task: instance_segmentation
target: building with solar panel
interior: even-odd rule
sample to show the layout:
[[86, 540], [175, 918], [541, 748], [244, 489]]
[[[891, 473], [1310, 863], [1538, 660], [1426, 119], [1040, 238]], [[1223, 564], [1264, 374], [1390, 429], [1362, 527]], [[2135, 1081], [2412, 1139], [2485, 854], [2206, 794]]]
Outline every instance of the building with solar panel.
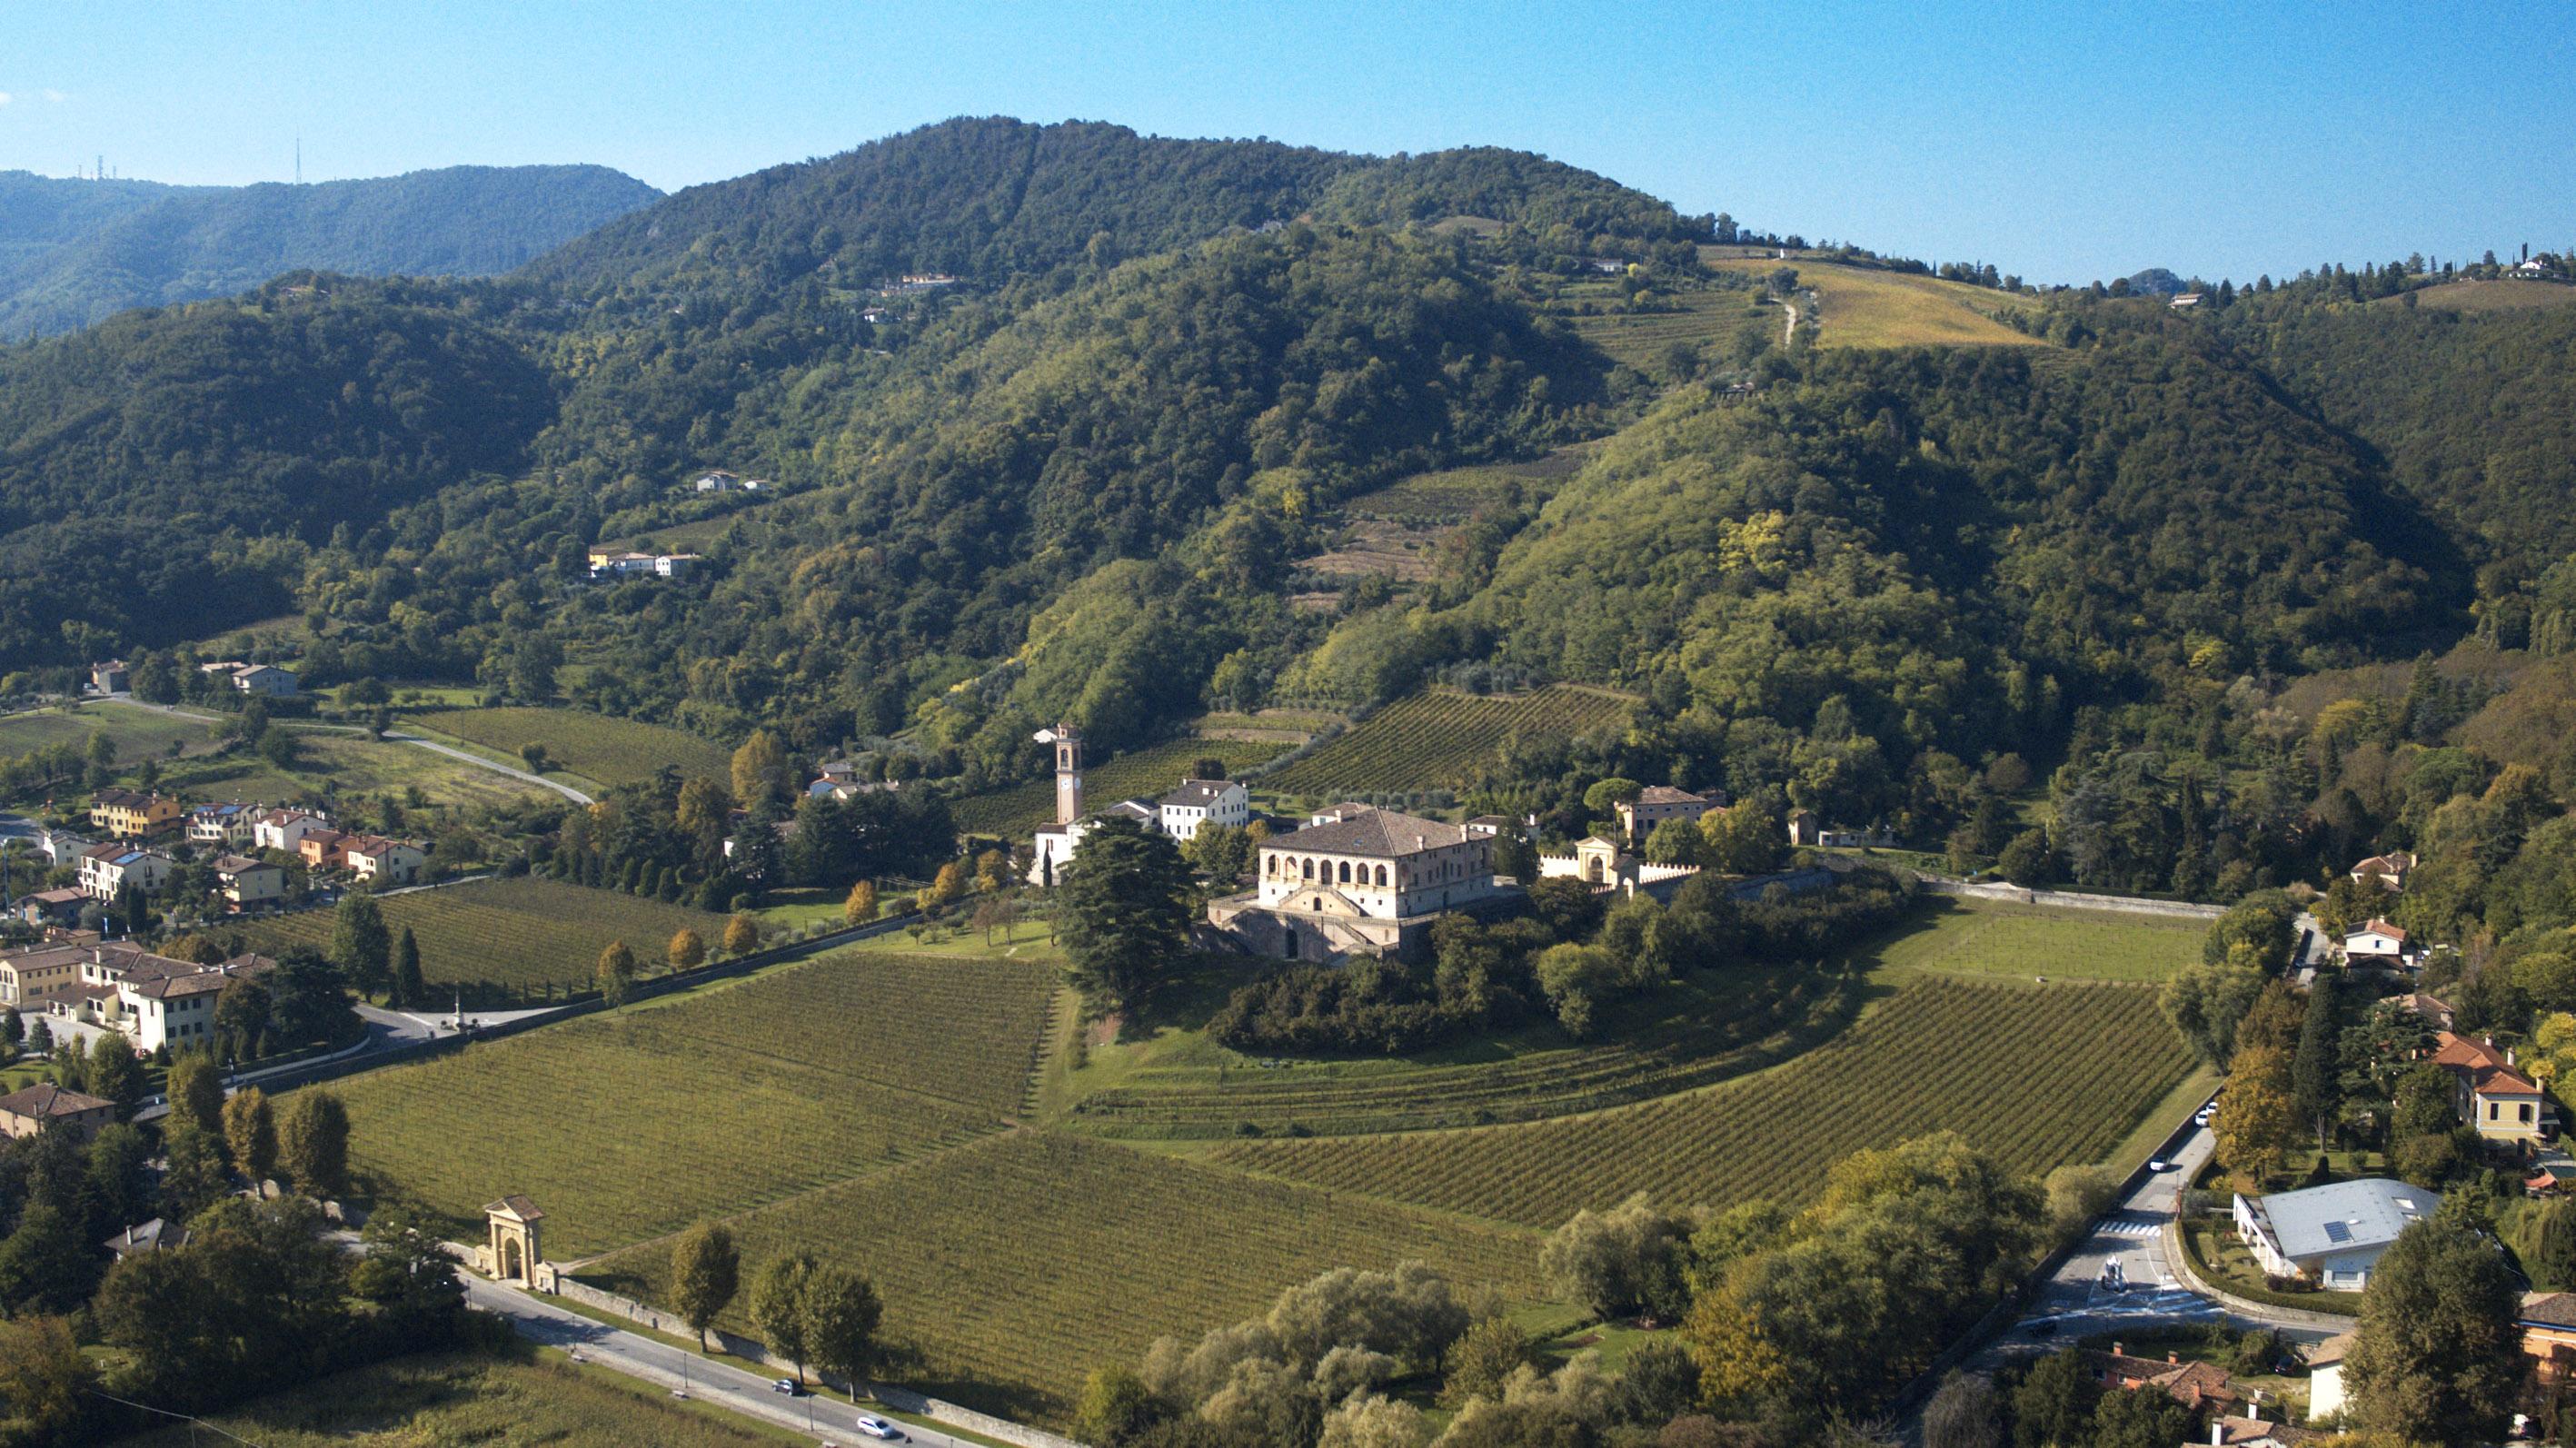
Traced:
[[2395, 1180], [2368, 1178], [2252, 1198], [2238, 1193], [2234, 1198], [2234, 1217], [2240, 1236], [2269, 1276], [2306, 1280], [2326, 1290], [2361, 1291], [2380, 1255], [2412, 1222], [2435, 1212], [2439, 1195]]

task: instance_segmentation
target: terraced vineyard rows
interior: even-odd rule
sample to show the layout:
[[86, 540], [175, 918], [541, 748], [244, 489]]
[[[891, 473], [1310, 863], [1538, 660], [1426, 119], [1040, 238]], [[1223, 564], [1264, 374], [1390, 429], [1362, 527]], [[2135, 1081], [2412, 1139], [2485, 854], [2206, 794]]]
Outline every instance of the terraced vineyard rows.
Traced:
[[[425, 978], [432, 983], [487, 981], [515, 989], [545, 984], [586, 986], [593, 980], [598, 955], [612, 940], [624, 940], [649, 970], [658, 968], [670, 938], [682, 928], [695, 929], [710, 946], [721, 938], [726, 917], [607, 890], [593, 889], [536, 877], [486, 880], [390, 896], [380, 902], [389, 926], [396, 934], [409, 925], [420, 943]], [[335, 920], [330, 910], [314, 910], [259, 920], [238, 928], [249, 948], [271, 953], [296, 945], [327, 949]]]
[[[1616, 360], [1645, 371], [1657, 370], [1674, 343], [1696, 344], [1733, 335], [1756, 309], [1753, 292], [1742, 290], [1686, 292], [1674, 298], [1680, 309], [1666, 312], [1618, 313], [1569, 317], [1575, 332]], [[1776, 333], [1781, 324], [1778, 308], [1764, 308], [1763, 326]]]
[[[482, 1044], [427, 1064], [386, 1068], [335, 1084], [352, 1113], [353, 1158], [360, 1168], [442, 1213], [466, 1219], [499, 1194], [527, 1193], [549, 1212], [548, 1240], [564, 1258], [608, 1250], [680, 1228], [699, 1216], [738, 1211], [885, 1167], [999, 1128], [1030, 1068], [1043, 1001], [1028, 968], [844, 951], [734, 986]], [[901, 998], [916, 1029], [890, 1036], [888, 1002]]]
[[1504, 1061], [1420, 1067], [1373, 1062], [1144, 1071], [1128, 1083], [1087, 1096], [1074, 1107], [1073, 1125], [1107, 1136], [1182, 1139], [1238, 1136], [1246, 1125], [1271, 1135], [1298, 1131], [1344, 1135], [1533, 1120], [1594, 1110], [1706, 1085], [1777, 1063], [1842, 1029], [1860, 1006], [1861, 981], [1815, 982], [1777, 991], [1732, 974], [1722, 985], [1674, 985], [1675, 1014], [1623, 1041], [1537, 1050]]
[[[1212, 757], [1223, 760], [1231, 772], [1267, 763], [1292, 747], [1286, 740], [1180, 739], [1116, 757], [1085, 769], [1084, 790], [1087, 807], [1101, 808], [1131, 796], [1157, 798], [1170, 792], [1189, 772], [1195, 760]], [[1017, 839], [1054, 818], [1054, 781], [1049, 777], [952, 802], [952, 818], [960, 832]]]
[[685, 777], [727, 777], [728, 752], [714, 743], [674, 728], [566, 709], [498, 707], [428, 712], [410, 716], [408, 722], [491, 749], [516, 759], [525, 744], [543, 745], [555, 766], [610, 787], [649, 779], [665, 765], [677, 769]]
[[2063, 1163], [2099, 1160], [2190, 1068], [2190, 1058], [2145, 987], [2103, 984], [2015, 987], [1929, 977], [1911, 982], [1846, 1036], [1773, 1071], [1709, 1089], [1582, 1117], [1458, 1131], [1326, 1140], [1244, 1142], [1217, 1149], [1219, 1162], [1322, 1185], [1540, 1227], [1552, 1227], [1581, 1207], [1602, 1208], [1642, 1189], [1663, 1200], [1721, 1207], [1764, 1196], [1793, 1206], [1813, 1194], [1831, 1165], [1851, 1152], [1941, 1130], [1956, 1130], [2015, 1169], [2037, 1173]]
[[[1533, 1235], [1051, 1133], [1022, 1132], [982, 1142], [918, 1163], [788, 1201], [733, 1221], [747, 1273], [788, 1250], [810, 1250], [868, 1273], [885, 1301], [887, 1326], [923, 1351], [928, 1373], [907, 1379], [926, 1391], [998, 1412], [1061, 1423], [1089, 1369], [1135, 1361], [1155, 1335], [1189, 1335], [1251, 1315], [1285, 1286], [1340, 1265], [1383, 1268], [1407, 1259], [1426, 1260], [1459, 1281], [1526, 1297], [1536, 1291]], [[649, 1300], [667, 1300], [668, 1252], [652, 1245], [609, 1257], [581, 1275], [597, 1284]], [[747, 1331], [739, 1301], [726, 1324]]]
[[1344, 513], [1422, 527], [1465, 522], [1481, 507], [1500, 499], [1518, 482], [1527, 498], [1541, 499], [1554, 491], [1555, 486], [1578, 469], [1593, 449], [1589, 444], [1561, 448], [1529, 462], [1474, 465], [1411, 475], [1385, 487], [1346, 500]]
[[1629, 702], [1614, 696], [1568, 686], [1556, 686], [1516, 698], [1483, 697], [1445, 689], [1426, 691], [1398, 701], [1296, 762], [1260, 780], [1262, 789], [1291, 794], [1321, 795], [1463, 787], [1478, 764], [1486, 763], [1508, 735], [1568, 737], [1617, 724], [1627, 713]]

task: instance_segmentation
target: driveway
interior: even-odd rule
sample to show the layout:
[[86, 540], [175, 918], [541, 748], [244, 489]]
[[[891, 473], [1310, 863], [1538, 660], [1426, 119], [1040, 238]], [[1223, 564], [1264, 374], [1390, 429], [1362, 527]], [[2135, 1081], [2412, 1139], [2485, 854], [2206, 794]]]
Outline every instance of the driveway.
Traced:
[[[522, 1337], [573, 1353], [579, 1360], [677, 1391], [684, 1383], [690, 1397], [843, 1446], [873, 1442], [855, 1429], [857, 1415], [879, 1411], [873, 1406], [858, 1407], [818, 1392], [791, 1398], [772, 1389], [772, 1378], [576, 1314], [529, 1293], [459, 1270], [471, 1307], [503, 1316]], [[895, 1422], [905, 1440], [931, 1448], [981, 1448], [935, 1429]]]

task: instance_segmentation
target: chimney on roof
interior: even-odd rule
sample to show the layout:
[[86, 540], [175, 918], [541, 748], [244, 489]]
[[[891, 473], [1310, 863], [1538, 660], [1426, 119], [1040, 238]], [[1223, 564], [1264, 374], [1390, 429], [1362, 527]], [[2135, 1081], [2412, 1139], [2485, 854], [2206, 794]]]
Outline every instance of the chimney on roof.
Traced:
[[2111, 1346], [2111, 1352], [2116, 1357], [2125, 1356], [2124, 1349], [2124, 1345], [2119, 1341], [2115, 1340]]
[[2167, 1355], [2167, 1360], [2168, 1364], [2179, 1364], [2179, 1359], [2178, 1352], [2173, 1351], [2169, 1351]]

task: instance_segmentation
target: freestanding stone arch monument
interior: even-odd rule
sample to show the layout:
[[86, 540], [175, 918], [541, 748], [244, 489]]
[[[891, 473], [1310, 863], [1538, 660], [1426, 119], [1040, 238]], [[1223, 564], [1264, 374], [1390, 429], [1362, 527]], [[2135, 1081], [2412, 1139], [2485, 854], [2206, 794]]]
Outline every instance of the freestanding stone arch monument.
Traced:
[[525, 1195], [510, 1195], [486, 1206], [489, 1274], [499, 1280], [537, 1285], [539, 1277], [539, 1265], [545, 1261], [541, 1242], [543, 1212]]

